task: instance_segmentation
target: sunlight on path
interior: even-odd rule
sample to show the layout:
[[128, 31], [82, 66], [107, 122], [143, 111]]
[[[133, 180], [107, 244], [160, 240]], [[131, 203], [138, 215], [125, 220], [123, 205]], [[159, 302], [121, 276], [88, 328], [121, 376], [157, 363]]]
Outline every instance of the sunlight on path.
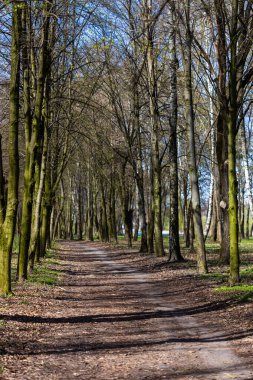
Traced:
[[[197, 312], [196, 307], [184, 303], [185, 293], [172, 281], [168, 282], [154, 275], [138, 270], [134, 263], [128, 263], [123, 252], [114, 253], [101, 248], [101, 244], [80, 242], [61, 242], [59, 248], [61, 279], [59, 285], [52, 288], [41, 288], [38, 294], [27, 295], [28, 304], [23, 304], [18, 314], [14, 307], [6, 318], [11, 329], [6, 347], [5, 356], [8, 370], [0, 375], [0, 380], [71, 380], [75, 379], [88, 380], [181, 380], [219, 380], [234, 379], [253, 380], [253, 374], [232, 350], [229, 343], [232, 338], [226, 333], [207, 325], [209, 316], [205, 315], [206, 311]], [[18, 341], [15, 332], [19, 330]]]
[[[161, 331], [164, 339], [173, 340], [173, 350], [182, 352], [183, 359], [184, 363], [191, 362], [196, 372], [193, 377], [181, 377], [184, 378], [193, 378], [218, 379], [253, 379], [253, 372], [244, 369], [240, 360], [229, 346], [227, 339], [222, 332], [216, 331], [210, 331], [207, 327], [200, 324], [194, 317], [182, 314], [177, 317], [177, 308], [183, 309], [183, 305], [179, 304], [180, 298], [175, 305], [175, 300], [167, 299], [161, 296], [160, 292], [153, 285], [148, 282], [149, 278], [147, 274], [138, 273], [133, 268], [128, 268], [109, 259], [106, 253], [96, 248], [89, 247], [89, 251], [93, 251], [96, 256], [100, 258], [103, 263], [107, 265], [106, 270], [103, 265], [103, 270], [109, 273], [118, 274], [121, 278], [121, 283], [127, 286], [132, 293], [137, 293], [140, 298], [140, 302], [145, 302], [147, 307], [156, 312], [173, 312], [173, 319], [164, 317], [159, 322], [159, 328]], [[172, 336], [171, 331], [175, 331], [175, 324], [177, 327], [178, 336]], [[163, 369], [166, 369], [166, 363], [163, 363]], [[175, 374], [175, 378], [180, 378]], [[170, 370], [170, 364], [167, 369]]]

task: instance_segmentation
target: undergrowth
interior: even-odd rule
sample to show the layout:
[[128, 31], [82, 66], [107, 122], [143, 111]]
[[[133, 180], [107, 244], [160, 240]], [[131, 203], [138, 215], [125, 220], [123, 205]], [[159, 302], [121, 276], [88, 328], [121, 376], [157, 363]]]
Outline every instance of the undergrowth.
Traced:
[[54, 285], [57, 283], [58, 277], [58, 271], [54, 270], [51, 269], [46, 266], [45, 267], [45, 262], [40, 266], [36, 267], [30, 275], [28, 279], [28, 282], [32, 283], [36, 283], [50, 285]]

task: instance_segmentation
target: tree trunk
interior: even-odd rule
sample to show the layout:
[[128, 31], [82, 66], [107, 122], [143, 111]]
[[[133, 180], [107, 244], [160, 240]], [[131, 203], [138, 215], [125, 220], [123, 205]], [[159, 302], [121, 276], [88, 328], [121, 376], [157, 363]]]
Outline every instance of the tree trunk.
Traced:
[[[31, 121], [30, 112], [31, 108], [30, 103], [30, 87], [28, 53], [27, 46], [24, 45], [23, 50], [24, 72], [24, 96], [26, 140], [26, 160], [24, 178], [24, 191], [22, 209], [21, 231], [19, 257], [18, 272], [18, 277], [20, 281], [27, 279], [27, 268], [28, 262], [29, 246], [33, 245], [30, 240], [33, 233], [31, 230], [33, 207], [35, 204], [34, 196], [36, 192], [34, 188], [35, 183], [34, 179], [36, 176], [35, 172], [36, 160], [38, 156], [38, 147], [41, 142], [40, 139], [44, 135], [41, 131], [42, 110], [43, 106], [45, 86], [49, 60], [48, 47], [49, 33], [51, 1], [48, 1], [45, 8], [43, 28], [41, 40], [42, 40], [42, 45], [40, 55], [39, 66], [38, 83], [36, 96], [34, 116], [32, 120], [32, 125], [30, 126]], [[23, 19], [24, 19], [24, 25], [27, 25], [27, 14], [25, 13]], [[24, 8], [24, 13], [26, 9]]]
[[239, 258], [238, 235], [238, 214], [237, 191], [236, 164], [236, 133], [235, 135], [236, 127], [236, 110], [232, 107], [229, 112], [228, 123], [228, 155], [229, 177], [229, 214], [230, 236], [230, 284], [233, 285], [239, 282], [239, 264], [240, 266]]
[[161, 166], [159, 154], [159, 113], [157, 101], [157, 81], [155, 73], [155, 53], [153, 37], [152, 12], [152, 0], [144, 0], [145, 6], [146, 27], [147, 49], [148, 84], [149, 90], [149, 105], [151, 125], [151, 162], [153, 170], [153, 198], [152, 203], [154, 218], [154, 249], [156, 256], [163, 256], [164, 252], [162, 230], [162, 214], [161, 205], [162, 201], [161, 186]]
[[51, 225], [51, 215], [54, 211], [54, 199], [52, 198], [51, 189], [50, 179], [49, 174], [50, 176], [50, 171], [47, 164], [47, 166], [45, 178], [45, 182], [43, 198], [42, 217], [41, 230], [41, 234], [40, 238], [41, 242], [40, 247], [40, 257], [44, 257], [46, 252], [47, 247], [50, 247], [51, 243], [52, 233], [53, 228]]
[[188, 209], [188, 195], [187, 191], [188, 179], [188, 174], [187, 172], [187, 177], [184, 173], [183, 180], [183, 186], [182, 184], [183, 190], [183, 209], [184, 227], [184, 235], [185, 245], [187, 249], [189, 246], [189, 229], [188, 214], [189, 216]]
[[117, 228], [116, 210], [116, 193], [114, 184], [113, 183], [112, 192], [112, 203], [111, 208], [112, 218], [112, 222], [114, 238], [115, 243], [118, 243]]
[[24, 109], [24, 122], [26, 146], [24, 180], [24, 186], [22, 206], [19, 253], [18, 268], [18, 277], [20, 281], [27, 279], [28, 257], [28, 253], [30, 241], [31, 229], [31, 223], [33, 199], [33, 190], [34, 184], [32, 172], [33, 166], [31, 168], [32, 154], [30, 144], [32, 128], [31, 103], [30, 85], [30, 72], [29, 51], [31, 48], [28, 41], [28, 26], [29, 24], [28, 19], [27, 4], [25, 3], [22, 9], [22, 27], [23, 31], [22, 42], [22, 54], [23, 76]]
[[[185, 40], [186, 41], [183, 47], [184, 65], [184, 79], [185, 87], [184, 91], [185, 109], [185, 114], [187, 126], [188, 148], [188, 164], [191, 187], [191, 195], [195, 237], [195, 249], [197, 257], [198, 273], [207, 273], [207, 267], [205, 246], [201, 214], [200, 195], [199, 190], [197, 166], [196, 167], [195, 136], [193, 103], [192, 86], [192, 78], [191, 67], [192, 63], [191, 52], [191, 30], [187, 21]], [[190, 3], [189, 0], [187, 2], [187, 18], [189, 22]]]
[[135, 208], [134, 225], [134, 232], [133, 241], [138, 241], [139, 227], [139, 202], [140, 204], [139, 200], [140, 196], [138, 190], [138, 186], [136, 189], [135, 204]]
[[11, 293], [11, 258], [13, 242], [15, 232], [18, 201], [19, 166], [18, 136], [19, 124], [19, 97], [20, 75], [20, 48], [21, 26], [21, 9], [19, 6], [19, 2], [15, 1], [13, 3], [12, 16], [12, 36], [11, 59], [10, 97], [10, 109], [9, 132], [9, 147], [8, 152], [9, 158], [8, 181], [7, 207], [4, 222], [0, 224], [0, 295], [7, 295]]
[[238, 212], [237, 189], [236, 160], [236, 144], [237, 122], [238, 109], [237, 100], [237, 41], [238, 5], [238, 0], [232, 0], [232, 12], [230, 54], [231, 54], [230, 69], [229, 88], [230, 100], [228, 118], [228, 164], [229, 178], [229, 214], [230, 236], [230, 274], [229, 279], [231, 286], [239, 282], [240, 278], [239, 269], [240, 271], [240, 263], [238, 239]]
[[[141, 134], [142, 130], [140, 120], [140, 105], [139, 82], [141, 77], [138, 62], [141, 51], [140, 50], [140, 44], [138, 43], [139, 35], [138, 27], [135, 22], [134, 15], [134, 11], [132, 7], [132, 0], [127, 1], [129, 22], [129, 31], [133, 47], [133, 55], [131, 58], [131, 69], [132, 91], [132, 100], [133, 128], [136, 134], [137, 146], [137, 158], [132, 151], [132, 146], [129, 147], [131, 163], [133, 167], [135, 177], [139, 194], [138, 201], [139, 223], [141, 231], [141, 239], [140, 252], [144, 253], [148, 252], [147, 231], [146, 209], [143, 172], [143, 157], [142, 138]], [[136, 239], [136, 232], [135, 237]]]
[[250, 211], [250, 207], [251, 206], [247, 205], [247, 209], [246, 220], [246, 238], [248, 241], [250, 236], [249, 231], [249, 221]]
[[[178, 162], [177, 139], [178, 106], [177, 91], [177, 68], [178, 62], [177, 58], [176, 41], [176, 31], [174, 30], [172, 37], [172, 57], [170, 66], [171, 74], [170, 78], [171, 92], [171, 106], [170, 119], [169, 140], [170, 176], [169, 190], [170, 194], [169, 224], [169, 261], [184, 261], [180, 250], [179, 233], [179, 205], [178, 200], [179, 196], [178, 191]], [[176, 21], [173, 13], [172, 15], [172, 21]]]
[[4, 223], [6, 210], [6, 199], [5, 190], [5, 179], [3, 169], [3, 161], [2, 142], [2, 136], [0, 133], [0, 225], [2, 225]]
[[100, 187], [101, 191], [101, 216], [100, 220], [101, 228], [101, 233], [102, 241], [106, 242], [110, 242], [109, 241], [108, 220], [107, 215], [106, 198], [104, 186], [101, 179]]
[[244, 118], [242, 115], [241, 135], [242, 149], [242, 163], [244, 171], [245, 177], [245, 185], [247, 193], [248, 199], [248, 203], [252, 217], [253, 217], [253, 203], [252, 190], [250, 180], [249, 168], [248, 159], [248, 154], [246, 145], [246, 141], [245, 124]]
[[245, 191], [244, 184], [242, 184], [241, 188], [240, 207], [239, 211], [240, 229], [240, 239], [245, 239], [245, 230], [244, 226], [245, 222], [245, 201], [244, 203], [245, 197]]
[[209, 199], [208, 206], [208, 210], [205, 228], [204, 231], [204, 237], [206, 241], [210, 229], [212, 220], [212, 216], [214, 211], [213, 207], [214, 203], [214, 196], [215, 182], [214, 167], [216, 160], [215, 150], [216, 142], [215, 130], [214, 121], [214, 115], [212, 95], [212, 90], [211, 85], [209, 80], [208, 82], [208, 86], [210, 98], [209, 103], [210, 104], [209, 108], [210, 116], [211, 138], [211, 161], [210, 180]]
[[154, 253], [154, 221], [153, 202], [153, 185], [152, 187], [153, 179], [153, 173], [152, 166], [151, 164], [150, 171], [150, 181], [151, 185], [150, 194], [149, 206], [148, 213], [148, 218], [147, 231], [148, 237], [147, 235], [148, 241], [148, 252], [150, 255]]
[[44, 139], [42, 156], [40, 168], [40, 173], [37, 173], [38, 188], [35, 190], [36, 194], [34, 208], [33, 223], [30, 242], [29, 253], [30, 269], [33, 269], [36, 252], [39, 243], [40, 233], [40, 226], [41, 206], [45, 182], [46, 170], [47, 161], [48, 145], [47, 123], [45, 123], [44, 130]]
[[91, 174], [89, 170], [88, 189], [88, 219], [87, 223], [88, 223], [87, 227], [88, 231], [87, 238], [88, 236], [88, 240], [93, 241], [94, 239], [94, 213], [93, 196], [92, 179], [90, 178]]
[[83, 224], [84, 220], [83, 215], [83, 204], [82, 189], [79, 181], [78, 186], [78, 195], [77, 193], [78, 199], [78, 236], [79, 234], [78, 239], [81, 241], [83, 238]]
[[215, 242], [217, 241], [218, 227], [217, 210], [217, 206], [216, 193], [214, 188], [213, 199], [213, 204], [212, 208], [213, 208], [212, 218], [211, 222], [209, 235], [211, 240]]

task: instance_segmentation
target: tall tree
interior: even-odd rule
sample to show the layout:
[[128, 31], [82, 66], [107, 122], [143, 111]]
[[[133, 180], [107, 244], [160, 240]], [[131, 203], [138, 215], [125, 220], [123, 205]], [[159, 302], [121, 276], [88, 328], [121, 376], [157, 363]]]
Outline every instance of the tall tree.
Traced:
[[154, 248], [156, 256], [163, 256], [164, 254], [163, 238], [162, 233], [162, 213], [161, 206], [162, 202], [161, 183], [161, 164], [159, 148], [159, 140], [160, 120], [158, 104], [157, 85], [157, 80], [155, 68], [156, 66], [156, 56], [154, 44], [154, 32], [155, 28], [153, 11], [152, 0], [144, 0], [144, 12], [145, 24], [144, 22], [146, 41], [147, 69], [148, 83], [148, 90], [149, 106], [151, 130], [150, 132], [151, 136], [151, 148], [152, 182], [152, 210], [154, 217]]
[[[0, 294], [7, 295], [11, 293], [11, 259], [12, 249], [16, 225], [16, 218], [18, 203], [19, 164], [18, 136], [19, 128], [19, 105], [20, 67], [20, 51], [22, 27], [21, 26], [21, 14], [23, 5], [23, 1], [13, 1], [12, 6], [12, 36], [11, 59], [10, 97], [9, 139], [9, 157], [8, 180], [8, 188], [6, 214], [1, 211], [0, 230]], [[1, 186], [0, 191], [4, 190]]]
[[177, 72], [178, 64], [176, 40], [176, 28], [175, 5], [173, 1], [171, 12], [171, 26], [172, 30], [171, 37], [172, 42], [171, 45], [171, 49], [170, 74], [170, 85], [171, 97], [170, 101], [171, 105], [170, 116], [169, 140], [170, 178], [169, 177], [170, 185], [170, 200], [169, 223], [170, 227], [169, 234], [169, 258], [173, 261], [182, 261], [183, 259], [180, 249], [179, 236], [179, 205], [178, 198], [179, 200], [178, 181], [178, 160], [177, 137], [178, 109], [177, 84]]
[[[49, 56], [48, 52], [50, 17], [50, 13], [52, 6], [52, 1], [47, 1], [44, 5], [42, 25], [40, 58], [39, 56], [38, 81], [36, 87], [34, 110], [34, 114], [31, 116], [30, 76], [30, 66], [28, 58], [33, 47], [29, 44], [26, 31], [30, 18], [27, 13], [27, 3], [24, 9], [23, 21], [25, 30], [24, 37], [23, 59], [24, 61], [24, 85], [25, 91], [24, 95], [25, 101], [25, 113], [26, 117], [25, 121], [26, 143], [26, 160], [24, 178], [24, 190], [22, 209], [21, 231], [19, 257], [18, 272], [19, 281], [27, 279], [28, 262], [29, 252], [29, 247], [35, 244], [34, 239], [37, 235], [34, 230], [37, 229], [38, 223], [33, 223], [33, 215], [36, 220], [39, 218], [35, 216], [38, 212], [38, 194], [42, 194], [40, 187], [44, 184], [40, 184], [40, 171], [42, 151], [39, 147], [44, 145], [44, 135], [43, 128], [45, 128], [43, 117], [42, 119], [46, 79], [49, 68], [48, 64]], [[30, 24], [29, 33], [32, 34], [32, 25]], [[31, 243], [31, 236], [34, 238]]]
[[188, 148], [188, 154], [189, 158], [188, 165], [191, 187], [191, 203], [193, 216], [195, 237], [195, 248], [197, 257], [198, 271], [201, 273], [207, 273], [207, 266], [205, 245], [201, 215], [201, 209], [198, 174], [196, 159], [195, 131], [193, 102], [192, 81], [192, 35], [190, 19], [191, 12], [190, 11], [190, 0], [187, 0], [185, 6], [185, 34], [182, 40], [181, 48], [184, 70], [184, 84], [185, 82], [184, 90], [185, 112], [185, 117], [187, 126]]

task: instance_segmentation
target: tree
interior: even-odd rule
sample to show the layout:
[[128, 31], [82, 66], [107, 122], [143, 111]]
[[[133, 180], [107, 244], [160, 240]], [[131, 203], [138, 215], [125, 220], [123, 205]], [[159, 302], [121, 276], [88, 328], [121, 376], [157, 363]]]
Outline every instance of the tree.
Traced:
[[198, 269], [200, 273], [207, 273], [207, 267], [205, 245], [201, 215], [201, 208], [199, 188], [197, 167], [196, 162], [195, 132], [194, 123], [193, 97], [192, 90], [192, 32], [190, 28], [190, 1], [187, 0], [186, 4], [185, 19], [185, 34], [182, 41], [181, 47], [184, 69], [184, 76], [185, 86], [184, 90], [185, 110], [185, 117], [187, 125], [188, 149], [189, 163], [188, 163], [191, 186], [191, 201], [193, 216], [195, 236], [195, 240]]
[[[27, 274], [29, 251], [31, 256], [34, 257], [35, 253], [38, 230], [42, 191], [44, 184], [45, 161], [47, 160], [47, 136], [46, 125], [43, 118], [43, 110], [44, 98], [47, 74], [50, 69], [49, 64], [49, 51], [48, 47], [49, 41], [49, 36], [50, 14], [52, 6], [52, 1], [46, 1], [44, 9], [44, 13], [42, 22], [41, 47], [39, 59], [38, 78], [36, 85], [34, 107], [34, 114], [30, 115], [32, 110], [30, 89], [31, 85], [30, 80], [31, 76], [30, 69], [31, 65], [30, 62], [31, 50], [34, 46], [29, 46], [31, 43], [31, 35], [33, 35], [32, 26], [28, 24], [31, 17], [28, 15], [27, 4], [25, 3], [22, 17], [24, 28], [23, 49], [24, 83], [24, 104], [26, 143], [26, 160], [24, 178], [24, 192], [22, 210], [21, 231], [19, 257], [18, 272], [19, 281], [27, 279]], [[27, 36], [28, 26], [30, 37]], [[36, 75], [36, 72], [31, 75]], [[42, 152], [44, 148], [44, 155]], [[43, 168], [41, 173], [41, 166]]]
[[154, 218], [154, 248], [156, 256], [163, 256], [164, 252], [162, 232], [161, 189], [161, 163], [159, 149], [159, 126], [160, 122], [157, 93], [157, 80], [155, 70], [156, 63], [155, 60], [154, 35], [154, 28], [152, 0], [144, 0], [144, 12], [145, 26], [144, 24], [146, 38], [145, 42], [146, 48], [147, 70], [148, 82], [148, 89], [149, 107], [151, 130], [150, 129], [151, 141], [151, 166], [152, 176], [151, 174], [152, 182], [152, 202], [151, 207]]
[[[21, 15], [23, 4], [21, 1], [14, 1], [12, 5], [12, 36], [11, 59], [10, 97], [9, 141], [9, 160], [8, 183], [8, 189], [6, 205], [6, 212], [2, 207], [0, 211], [0, 294], [7, 295], [11, 293], [11, 258], [13, 242], [15, 232], [18, 201], [19, 166], [18, 134], [19, 128], [19, 96], [20, 74], [20, 64], [21, 26]], [[3, 192], [4, 190], [2, 185], [0, 189], [2, 200], [4, 196]], [[1, 178], [1, 186], [3, 182]]]
[[179, 234], [179, 207], [178, 200], [179, 196], [178, 185], [178, 160], [177, 137], [178, 109], [177, 84], [177, 72], [178, 64], [176, 40], [176, 29], [175, 4], [172, 2], [171, 19], [171, 23], [172, 33], [171, 37], [172, 43], [171, 47], [172, 51], [171, 55], [170, 74], [171, 107], [170, 116], [169, 143], [170, 174], [170, 204], [169, 223], [170, 227], [169, 236], [169, 258], [173, 261], [182, 261], [183, 259], [180, 251]]

